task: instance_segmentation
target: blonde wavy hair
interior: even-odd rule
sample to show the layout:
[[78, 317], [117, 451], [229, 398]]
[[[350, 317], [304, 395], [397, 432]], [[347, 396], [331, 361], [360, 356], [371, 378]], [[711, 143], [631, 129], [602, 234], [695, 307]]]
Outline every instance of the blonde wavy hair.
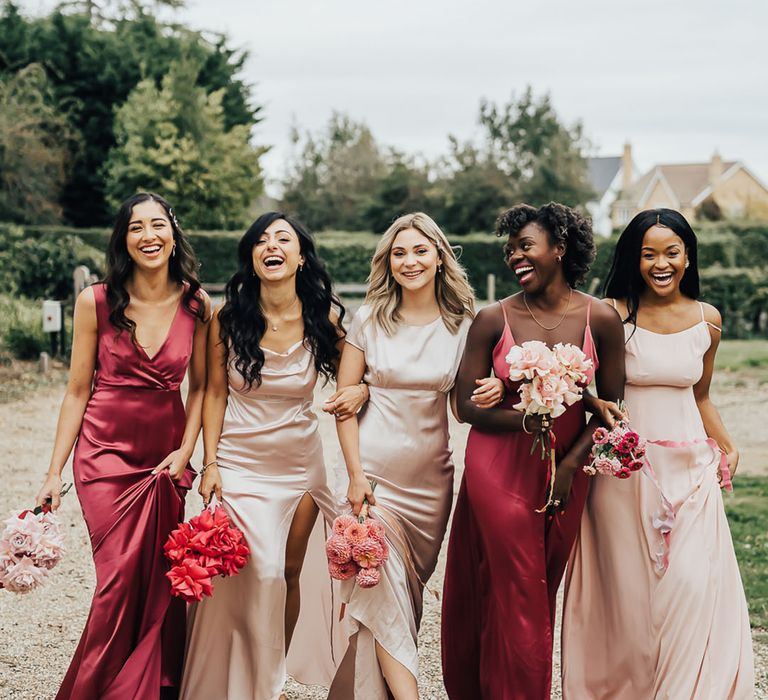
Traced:
[[401, 216], [382, 235], [372, 259], [365, 301], [371, 308], [370, 319], [390, 336], [394, 334], [402, 318], [399, 312], [402, 296], [401, 287], [395, 280], [390, 268], [390, 255], [396, 235], [405, 229], [414, 228], [429, 240], [437, 249], [439, 260], [442, 264], [435, 277], [435, 294], [443, 321], [451, 333], [455, 334], [464, 318], [473, 318], [475, 314], [473, 290], [468, 280], [465, 269], [460, 265], [445, 235], [433, 219], [423, 212], [417, 212]]

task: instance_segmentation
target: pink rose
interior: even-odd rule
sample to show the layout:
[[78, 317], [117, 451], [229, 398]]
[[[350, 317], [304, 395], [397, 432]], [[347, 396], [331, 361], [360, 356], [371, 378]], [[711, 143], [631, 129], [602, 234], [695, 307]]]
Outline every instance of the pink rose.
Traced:
[[181, 598], [188, 602], [201, 601], [204, 596], [211, 596], [213, 592], [213, 587], [208, 570], [198, 564], [195, 560], [190, 558], [185, 560], [182, 564], [173, 567], [165, 574], [171, 584], [171, 591], [174, 596]]
[[599, 473], [606, 475], [613, 475], [617, 469], [621, 468], [621, 465], [617, 463], [612, 459], [607, 457], [599, 457], [594, 461], [594, 466]]
[[357, 573], [356, 580], [357, 584], [362, 588], [370, 588], [379, 584], [381, 575], [378, 568], [363, 568]]
[[334, 534], [326, 541], [326, 554], [328, 561], [337, 564], [342, 564], [348, 562], [352, 557], [352, 547], [348, 540], [342, 535]]
[[55, 531], [51, 530], [43, 535], [35, 549], [31, 554], [36, 565], [50, 570], [58, 564], [65, 552], [63, 537]]
[[563, 403], [565, 394], [568, 390], [568, 386], [562, 378], [553, 374], [535, 378], [531, 385], [531, 406], [528, 411], [531, 413], [550, 414], [554, 419], [566, 412]]
[[347, 527], [357, 522], [357, 518], [352, 515], [343, 515], [336, 518], [333, 523], [333, 530], [335, 534], [339, 535], [343, 535]]
[[622, 443], [623, 437], [623, 432], [616, 426], [608, 435], [608, 441], [610, 444], [618, 449], [618, 446]]
[[520, 411], [529, 413], [528, 409], [532, 402], [531, 395], [531, 383], [527, 382], [520, 385], [518, 392], [520, 397], [520, 402], [514, 405], [513, 408]]
[[180, 564], [183, 560], [189, 556], [189, 550], [190, 528], [188, 523], [181, 523], [178, 528], [172, 531], [164, 545], [164, 551], [167, 558], [174, 564]]
[[599, 427], [594, 430], [592, 438], [595, 445], [601, 445], [605, 444], [608, 440], [608, 431], [603, 427]]
[[251, 552], [244, 539], [236, 543], [231, 550], [222, 555], [221, 576], [227, 576], [236, 575], [246, 564]]
[[581, 349], [572, 344], [557, 343], [553, 349], [553, 354], [556, 360], [566, 374], [574, 381], [580, 383], [586, 383], [588, 370], [592, 367], [592, 360], [587, 357]]
[[332, 562], [328, 562], [328, 567], [331, 577], [337, 580], [347, 580], [352, 578], [358, 573], [359, 568], [352, 560], [344, 563], [339, 564]]
[[346, 528], [344, 532], [344, 536], [353, 546], [362, 542], [368, 537], [368, 525], [364, 522], [362, 523], [355, 521]]
[[359, 544], [355, 545], [352, 549], [352, 558], [363, 569], [379, 566], [384, 560], [384, 551], [380, 542], [369, 537]]
[[28, 513], [22, 518], [14, 516], [6, 520], [6, 527], [3, 533], [3, 538], [7, 540], [9, 544], [9, 548], [14, 554], [21, 555], [31, 553], [34, 549], [45, 531], [42, 524], [32, 513]]
[[505, 359], [509, 366], [509, 377], [511, 381], [531, 380], [536, 376], [542, 376], [547, 374], [554, 368], [555, 362], [552, 352], [545, 343], [538, 341], [527, 341], [521, 345], [512, 345]]
[[47, 569], [36, 566], [31, 558], [25, 556], [15, 564], [7, 568], [0, 579], [0, 584], [10, 592], [19, 593], [26, 593], [31, 591], [43, 584], [47, 577], [48, 573]]
[[378, 541], [383, 542], [385, 541], [386, 535], [385, 529], [383, 525], [380, 521], [371, 519], [370, 518], [366, 521], [368, 526], [369, 532], [369, 536]]

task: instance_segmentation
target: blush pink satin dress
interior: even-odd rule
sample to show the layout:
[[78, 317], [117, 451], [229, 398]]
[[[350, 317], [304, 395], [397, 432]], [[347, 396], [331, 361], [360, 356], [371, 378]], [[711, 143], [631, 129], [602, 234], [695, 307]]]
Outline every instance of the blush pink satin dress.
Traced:
[[74, 454], [73, 468], [77, 491], [91, 540], [96, 577], [96, 585], [91, 610], [79, 644], [56, 700], [158, 700], [164, 687], [168, 697], [175, 697], [180, 683], [185, 631], [185, 603], [171, 596], [162, 544], [184, 516], [184, 499], [195, 475], [190, 466], [179, 483], [172, 482], [167, 469], [153, 476], [152, 471], [170, 452], [180, 447], [186, 420], [180, 389], [190, 361], [196, 319], [180, 302], [164, 343], [152, 358], [133, 342], [126, 331], [119, 332], [110, 324], [105, 285], [94, 285], [98, 328], [98, 353], [92, 394], [86, 408]]
[[665, 443], [649, 445], [647, 455], [655, 479], [639, 471], [627, 480], [601, 476], [591, 478], [591, 489], [567, 575], [562, 636], [563, 697], [567, 700], [746, 700], [754, 697], [754, 671], [748, 610], [718, 482], [719, 451], [708, 441], [692, 389], [704, 371], [702, 359], [712, 340], [702, 312], [702, 322], [681, 332], [664, 335], [626, 324], [626, 401], [633, 429], [648, 440]]
[[[359, 441], [361, 462], [366, 475], [378, 482], [371, 514], [384, 522], [390, 547], [389, 559], [383, 566], [380, 584], [364, 590], [351, 581], [342, 581], [342, 595], [350, 628], [350, 644], [331, 687], [329, 700], [386, 700], [388, 693], [375, 653], [375, 641], [418, 678], [417, 636], [422, 612], [424, 585], [433, 573], [445, 533], [452, 501], [454, 469], [449, 444], [448, 421], [448, 398], [463, 351], [470, 320], [466, 318], [456, 333], [451, 333], [440, 318], [424, 326], [399, 325], [394, 335], [389, 336], [371, 320], [370, 306], [363, 305], [353, 319], [346, 341], [364, 352], [370, 397], [359, 419]], [[336, 482], [344, 487], [338, 497], [340, 510], [350, 512], [345, 497], [348, 478], [342, 457], [337, 464]]]
[[[181, 694], [183, 700], [277, 700], [289, 674], [300, 682], [329, 686], [346, 641], [338, 623], [339, 608], [333, 609], [334, 593], [324, 554], [324, 538], [329, 534], [325, 525], [334, 517], [334, 504], [327, 482], [317, 417], [311, 408], [318, 375], [312, 354], [301, 340], [282, 354], [266, 349], [261, 383], [248, 388], [231, 362], [229, 369], [229, 394], [217, 454], [222, 483], [223, 505], [235, 525], [243, 531], [252, 553], [248, 562], [237, 576], [214, 579], [214, 596], [189, 607], [189, 628]], [[286, 595], [285, 560], [288, 533], [300, 500], [308, 492], [322, 511], [311, 536], [301, 576], [301, 610], [286, 663], [284, 623]]]
[[[545, 514], [536, 512], [547, 500], [548, 463], [542, 460], [538, 451], [531, 452], [533, 436], [522, 432], [485, 432], [473, 426], [467, 442], [464, 474], [453, 518], [445, 576], [442, 623], [443, 671], [446, 690], [451, 700], [548, 700], [550, 696], [554, 623], [557, 593], [578, 528], [587, 489], [586, 475], [581, 471], [575, 476], [567, 509], [550, 520]], [[578, 401], [554, 421], [557, 457], [564, 455], [586, 427], [584, 403]], [[505, 381], [507, 392], [502, 407], [511, 408], [518, 400], [518, 385], [509, 382], [506, 356], [515, 341], [505, 315], [503, 333], [492, 353], [494, 374]], [[582, 350], [594, 362], [588, 381], [599, 364], [589, 322], [588, 308]]]

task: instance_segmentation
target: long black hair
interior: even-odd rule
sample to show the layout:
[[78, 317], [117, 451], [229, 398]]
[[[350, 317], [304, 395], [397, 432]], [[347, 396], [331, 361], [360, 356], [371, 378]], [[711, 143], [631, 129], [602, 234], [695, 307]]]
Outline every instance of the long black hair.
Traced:
[[107, 249], [106, 272], [104, 277], [110, 322], [117, 330], [127, 330], [135, 343], [136, 323], [125, 316], [125, 311], [130, 301], [130, 296], [126, 288], [126, 284], [133, 274], [133, 261], [127, 251], [126, 239], [133, 208], [140, 203], [153, 200], [163, 208], [172, 228], [175, 250], [168, 263], [168, 275], [175, 283], [185, 285], [182, 303], [189, 313], [200, 319], [204, 319], [205, 309], [199, 296], [200, 284], [197, 271], [198, 265], [197, 259], [168, 202], [162, 196], [149, 192], [140, 192], [126, 199], [119, 208]]
[[685, 270], [680, 283], [680, 290], [686, 297], [696, 300], [700, 293], [699, 275], [697, 264], [697, 241], [695, 233], [685, 218], [677, 211], [665, 207], [641, 211], [632, 219], [622, 233], [616, 245], [612, 262], [604, 287], [604, 296], [614, 299], [624, 299], [627, 307], [627, 317], [622, 321], [636, 325], [640, 296], [646, 285], [640, 273], [640, 259], [644, 235], [652, 227], [658, 225], [668, 228], [681, 238], [684, 244], [689, 265]]
[[[220, 339], [224, 344], [228, 363], [233, 355], [235, 368], [243, 377], [248, 388], [261, 382], [261, 372], [265, 358], [260, 342], [266, 331], [266, 321], [260, 303], [261, 279], [253, 273], [252, 249], [273, 221], [285, 220], [297, 233], [304, 267], [296, 273], [296, 293], [301, 302], [304, 327], [304, 345], [313, 354], [316, 370], [327, 379], [335, 377], [339, 354], [337, 344], [345, 309], [333, 292], [330, 278], [317, 253], [314, 241], [308, 229], [296, 219], [281, 212], [267, 212], [259, 217], [244, 234], [238, 245], [238, 269], [226, 285], [226, 302], [219, 313]], [[339, 316], [336, 326], [329, 317], [332, 308], [336, 308]]]
[[497, 237], [507, 236], [507, 242], [504, 247], [505, 260], [509, 259], [509, 241], [518, 235], [523, 228], [530, 223], [535, 223], [547, 233], [552, 245], [565, 244], [565, 250], [562, 262], [562, 268], [567, 284], [572, 288], [579, 286], [584, 280], [595, 255], [595, 250], [591, 222], [577, 211], [559, 203], [551, 202], [538, 208], [525, 204], [519, 204], [505, 211], [498, 217], [495, 228]]

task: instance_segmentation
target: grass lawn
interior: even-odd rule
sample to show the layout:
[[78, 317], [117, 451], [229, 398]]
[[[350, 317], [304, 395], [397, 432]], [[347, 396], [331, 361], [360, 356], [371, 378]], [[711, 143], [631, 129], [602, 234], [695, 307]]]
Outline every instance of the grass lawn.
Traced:
[[734, 493], [725, 497], [725, 505], [748, 602], [751, 622], [752, 626], [768, 630], [768, 477], [739, 476], [737, 472], [734, 484]]
[[724, 369], [733, 371], [751, 368], [768, 368], [768, 339], [755, 339], [753, 340], [725, 340], [721, 342], [717, 352], [716, 361], [716, 369]]

